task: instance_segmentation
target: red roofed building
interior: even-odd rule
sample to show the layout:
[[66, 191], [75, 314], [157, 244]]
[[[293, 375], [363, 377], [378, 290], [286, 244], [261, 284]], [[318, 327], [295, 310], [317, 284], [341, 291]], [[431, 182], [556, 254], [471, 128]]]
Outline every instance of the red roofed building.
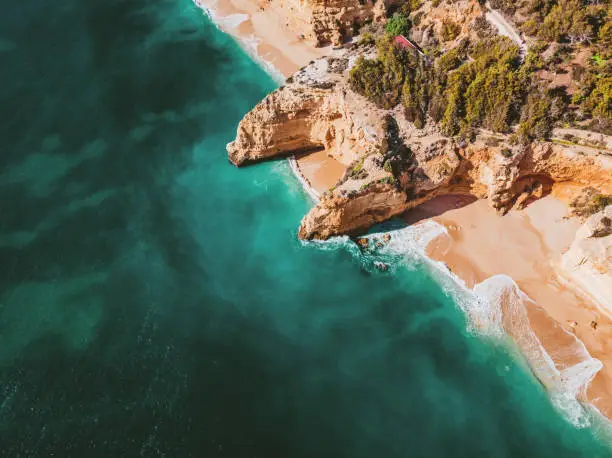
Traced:
[[403, 49], [408, 49], [406, 48], [412, 49], [418, 52], [420, 55], [424, 55], [424, 54], [421, 48], [417, 45], [402, 35], [399, 35], [394, 38], [394, 43], [398, 46]]

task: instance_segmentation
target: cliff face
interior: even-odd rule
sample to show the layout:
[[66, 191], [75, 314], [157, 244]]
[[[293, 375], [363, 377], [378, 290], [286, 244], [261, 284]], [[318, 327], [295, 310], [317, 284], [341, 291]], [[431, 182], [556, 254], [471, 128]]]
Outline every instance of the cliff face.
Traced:
[[568, 275], [586, 290], [597, 295], [596, 299], [606, 307], [612, 308], [612, 204], [596, 214], [591, 216], [578, 231], [574, 241], [570, 248], [563, 256], [562, 267]]
[[357, 2], [353, 0], [272, 0], [266, 8], [272, 8], [288, 29], [294, 30], [297, 35], [303, 35], [306, 40], [316, 46], [323, 46], [330, 43], [336, 45], [340, 44], [345, 39], [352, 36], [354, 25], [360, 25], [370, 20], [377, 21], [385, 17], [387, 7], [397, 0], [366, 0]]
[[240, 123], [235, 141], [228, 145], [229, 158], [236, 165], [287, 154], [323, 148], [330, 155], [348, 167], [345, 175], [335, 186], [322, 196], [318, 205], [304, 217], [298, 235], [305, 239], [324, 239], [334, 235], [355, 233], [403, 212], [435, 196], [448, 193], [461, 193], [487, 199], [494, 208], [503, 213], [514, 207], [518, 209], [549, 192], [556, 183], [571, 184], [577, 191], [586, 186], [596, 186], [601, 193], [612, 193], [612, 158], [586, 148], [571, 148], [549, 142], [538, 142], [525, 146], [511, 146], [504, 136], [482, 131], [471, 144], [463, 145], [442, 135], [434, 124], [418, 129], [406, 120], [401, 107], [390, 110], [379, 109], [372, 103], [350, 90], [347, 73], [363, 49], [354, 47], [347, 50], [335, 51], [330, 57], [318, 60], [292, 77], [285, 86], [272, 93], [253, 109]]
[[348, 90], [343, 74], [357, 54], [350, 52], [340, 52], [338, 57], [318, 60], [290, 78], [286, 86], [280, 88], [269, 95], [240, 121], [235, 141], [228, 145], [229, 158], [235, 165], [239, 165], [280, 155], [324, 148], [333, 152], [334, 156], [342, 162], [348, 164], [364, 151], [379, 148], [382, 128], [361, 115], [363, 110], [379, 111], [376, 107]]

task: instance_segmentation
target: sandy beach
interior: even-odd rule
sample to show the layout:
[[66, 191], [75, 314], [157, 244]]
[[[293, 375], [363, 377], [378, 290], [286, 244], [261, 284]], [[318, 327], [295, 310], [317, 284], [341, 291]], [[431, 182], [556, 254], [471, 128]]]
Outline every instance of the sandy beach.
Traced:
[[337, 183], [344, 174], [346, 170], [346, 166], [333, 157], [328, 155], [326, 151], [323, 150], [296, 157], [296, 160], [300, 170], [304, 177], [310, 185], [317, 193], [321, 194], [328, 190]]
[[[571, 282], [559, 274], [558, 267], [561, 257], [571, 244], [581, 221], [566, 217], [566, 205], [556, 197], [550, 195], [533, 203], [523, 211], [500, 216], [483, 200], [477, 201], [467, 196], [445, 196], [431, 201], [406, 214], [406, 221], [411, 223], [430, 218], [444, 225], [449, 233], [433, 241], [427, 248], [428, 256], [444, 263], [471, 288], [495, 275], [510, 276], [527, 296], [521, 300], [531, 328], [559, 371], [572, 374], [584, 369], [583, 364], [594, 366], [588, 355], [601, 361], [603, 367], [589, 385], [586, 393], [579, 394], [579, 400], [590, 402], [606, 416], [612, 419], [612, 318], [593, 299], [572, 286]], [[502, 301], [505, 329], [527, 356], [528, 360], [542, 357], [528, 354], [533, 350], [525, 339], [525, 329], [519, 329], [517, 319]], [[552, 382], [537, 371], [535, 359], [530, 362], [536, 374], [549, 389]]]
[[[404, 217], [409, 224], [431, 219], [445, 226], [449, 234], [433, 241], [427, 248], [428, 257], [442, 262], [471, 289], [497, 275], [510, 276], [523, 294], [517, 298], [510, 295], [502, 299], [504, 328], [522, 350], [538, 378], [552, 391], [568, 381], [569, 374], [576, 380], [589, 379], [589, 372], [600, 360], [603, 365], [587, 388], [577, 394], [581, 401], [590, 402], [606, 416], [612, 419], [612, 316], [591, 297], [560, 274], [559, 266], [563, 253], [569, 248], [581, 223], [578, 219], [566, 217], [567, 206], [558, 198], [550, 195], [531, 204], [523, 211], [500, 216], [484, 201], [467, 196], [446, 196], [434, 199], [408, 212]], [[275, 3], [263, 0], [196, 0], [206, 10], [221, 29], [233, 36], [280, 81], [310, 62], [329, 53], [331, 47], [314, 49], [284, 23], [284, 16]], [[346, 166], [323, 151], [295, 157], [296, 172], [316, 197], [329, 189], [345, 174]], [[548, 354], [558, 375], [550, 376], [539, 364]], [[523, 316], [537, 338], [536, 347], [519, 324]], [[516, 301], [520, 301], [521, 317], [516, 313]], [[563, 189], [558, 189], [555, 196], [561, 196]]]
[[213, 19], [220, 28], [236, 38], [246, 50], [262, 61], [270, 72], [278, 79], [282, 79], [278, 72], [285, 78], [291, 75], [310, 61], [326, 55], [332, 47], [315, 48], [301, 39], [294, 31], [289, 29], [282, 21], [282, 15], [275, 11], [270, 2], [254, 0], [197, 0], [198, 5], [210, 11]]

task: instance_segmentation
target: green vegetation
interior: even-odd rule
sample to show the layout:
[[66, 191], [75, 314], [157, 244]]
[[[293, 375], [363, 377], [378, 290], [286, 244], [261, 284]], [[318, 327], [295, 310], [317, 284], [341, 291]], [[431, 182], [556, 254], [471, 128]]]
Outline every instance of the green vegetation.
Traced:
[[591, 209], [593, 213], [597, 213], [602, 210], [606, 208], [607, 206], [612, 205], [612, 195], [597, 194], [593, 197], [592, 202]]
[[[564, 104], [566, 121], [590, 121], [589, 128], [612, 135], [612, 62], [612, 2], [600, 0], [526, 0], [519, 2], [512, 0], [490, 0], [491, 6], [508, 14], [525, 34], [541, 41], [530, 49], [525, 61], [525, 65], [531, 73], [543, 68], [554, 75], [571, 72], [571, 76], [577, 89], [573, 97], [569, 113], [567, 103]], [[552, 50], [554, 55], [545, 59], [541, 58], [545, 51], [549, 56]], [[552, 44], [558, 48], [546, 49]]]
[[[359, 59], [350, 75], [351, 88], [385, 108], [390, 108], [401, 102], [406, 109], [406, 117], [418, 127], [423, 127], [428, 115], [440, 122], [444, 132], [450, 135], [467, 135], [471, 129], [482, 126], [498, 132], [507, 132], [512, 124], [520, 119], [520, 107], [525, 90], [529, 85], [529, 78], [521, 69], [518, 57], [518, 48], [509, 40], [502, 37], [469, 48], [465, 43], [436, 59], [433, 64], [408, 50], [403, 50], [393, 45], [392, 39], [388, 36], [378, 42], [378, 58], [374, 60]], [[538, 132], [546, 132], [550, 129], [538, 129]]]
[[547, 95], [537, 92], [533, 92], [528, 95], [527, 101], [523, 108], [521, 115], [518, 133], [520, 140], [529, 141], [538, 138], [548, 138], [552, 131], [552, 121], [550, 117], [551, 105], [550, 99]]
[[444, 41], [452, 41], [460, 34], [461, 28], [459, 25], [451, 20], [445, 20], [442, 24], [442, 37]]
[[410, 31], [411, 25], [410, 21], [407, 16], [400, 12], [393, 15], [388, 21], [385, 27], [385, 31], [392, 36], [403, 35], [407, 36]]
[[411, 64], [412, 54], [404, 51], [393, 45], [393, 41], [390, 35], [387, 35], [377, 42], [379, 58], [374, 60], [364, 59], [361, 55], [350, 73], [350, 83], [353, 90], [365, 96], [383, 108], [392, 108], [400, 101], [401, 89], [407, 69]]
[[596, 189], [591, 187], [584, 189], [581, 195], [577, 196], [570, 204], [573, 213], [578, 216], [587, 217], [599, 212], [606, 208], [608, 205], [612, 205], [612, 195], [603, 194]]
[[[402, 103], [406, 118], [420, 128], [430, 119], [438, 123], [446, 135], [471, 138], [478, 127], [502, 133], [516, 132], [513, 138], [518, 143], [549, 137], [556, 123], [589, 122], [591, 129], [612, 134], [612, 27], [609, 15], [612, 7], [585, 0], [491, 0], [493, 7], [515, 16], [523, 31], [539, 40], [532, 44], [527, 55], [521, 58], [519, 48], [509, 39], [496, 35], [490, 38], [486, 20], [474, 21], [472, 25], [483, 32], [477, 35], [489, 38], [470, 43], [466, 38], [443, 53], [435, 46], [425, 50], [426, 59], [409, 49], [402, 49], [394, 44], [393, 37], [399, 34], [407, 35], [410, 28], [410, 15], [419, 2], [406, 2], [390, 19], [385, 28], [386, 34], [376, 40], [378, 57], [371, 60], [360, 58], [350, 73], [351, 88], [387, 110]], [[443, 41], [452, 42], [460, 36], [461, 26], [447, 19], [442, 25], [441, 33]], [[557, 76], [570, 73], [574, 97], [567, 96], [567, 87], [550, 84]], [[560, 42], [551, 48], [551, 42]]]
[[368, 46], [375, 44], [375, 39], [372, 33], [368, 32], [362, 34], [359, 43], [363, 45]]
[[562, 41], [581, 42], [589, 40], [594, 37], [594, 30], [587, 11], [583, 6], [581, 0], [560, 0], [553, 6], [545, 17], [541, 28], [538, 34], [539, 38], [552, 41]]
[[361, 159], [350, 167], [348, 172], [347, 174], [347, 178], [360, 179], [362, 179], [367, 178], [368, 174], [369, 173], [365, 170], [363, 168], [364, 159]]

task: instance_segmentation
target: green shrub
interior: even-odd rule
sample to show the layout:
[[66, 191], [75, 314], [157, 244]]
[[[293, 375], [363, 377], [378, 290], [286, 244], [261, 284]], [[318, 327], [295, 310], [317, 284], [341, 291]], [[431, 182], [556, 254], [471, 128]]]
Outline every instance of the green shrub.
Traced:
[[516, 8], [516, 0], [490, 0], [491, 7], [495, 9], [499, 9], [505, 13], [511, 15], [515, 12]]
[[402, 6], [401, 9], [404, 14], [407, 15], [411, 12], [415, 11], [420, 8], [421, 4], [421, 0], [406, 0]]
[[361, 35], [361, 38], [359, 42], [359, 43], [366, 46], [372, 45], [375, 43], [375, 39], [371, 32], [366, 32]]
[[455, 39], [461, 32], [461, 28], [458, 24], [451, 20], [443, 20], [441, 34], [444, 41], [451, 41]]
[[591, 20], [585, 8], [580, 0], [560, 0], [552, 8], [545, 18], [541, 28], [539, 30], [539, 37], [551, 41], [562, 41], [581, 42], [594, 38], [594, 31], [590, 22]]
[[591, 210], [592, 214], [597, 213], [606, 208], [607, 206], [612, 205], [612, 195], [598, 194], [593, 197], [591, 205]]
[[349, 76], [350, 87], [356, 92], [368, 98], [382, 108], [391, 108], [399, 102], [403, 83], [406, 72], [414, 58], [413, 53], [406, 52], [394, 45], [392, 36], [385, 36], [377, 42], [378, 58], [369, 60], [359, 57]]
[[436, 60], [436, 71], [440, 73], [446, 73], [459, 67], [465, 58], [462, 51], [460, 47], [456, 47], [443, 54], [440, 58]]
[[396, 185], [397, 183], [396, 179], [393, 177], [386, 177], [379, 180], [378, 181], [379, 183], [392, 185]]
[[590, 92], [581, 105], [595, 118], [602, 118], [612, 120], [612, 75], [607, 76], [602, 76], [596, 79]]
[[377, 103], [381, 103], [385, 95], [385, 91], [382, 82], [385, 72], [384, 67], [381, 61], [377, 59], [376, 60], [366, 59], [362, 56], [360, 56], [351, 70], [349, 76], [349, 81], [351, 86], [354, 91], [361, 94]]
[[384, 171], [393, 174], [393, 168], [392, 164], [390, 160], [386, 160], [383, 166]]
[[591, 187], [587, 187], [569, 204], [573, 214], [582, 217], [587, 217], [599, 212], [606, 208], [608, 205], [612, 205], [612, 195], [603, 194], [596, 189]]
[[400, 12], [401, 13], [396, 13], [390, 18], [385, 27], [385, 31], [390, 35], [394, 37], [398, 35], [403, 35], [407, 36], [410, 31], [411, 25], [410, 21], [407, 16]]
[[551, 102], [549, 97], [545, 94], [541, 94], [536, 92], [531, 92], [528, 97], [526, 104], [523, 106], [519, 126], [518, 135], [525, 141], [536, 139], [548, 139], [552, 133], [553, 123], [550, 115], [551, 107]]

